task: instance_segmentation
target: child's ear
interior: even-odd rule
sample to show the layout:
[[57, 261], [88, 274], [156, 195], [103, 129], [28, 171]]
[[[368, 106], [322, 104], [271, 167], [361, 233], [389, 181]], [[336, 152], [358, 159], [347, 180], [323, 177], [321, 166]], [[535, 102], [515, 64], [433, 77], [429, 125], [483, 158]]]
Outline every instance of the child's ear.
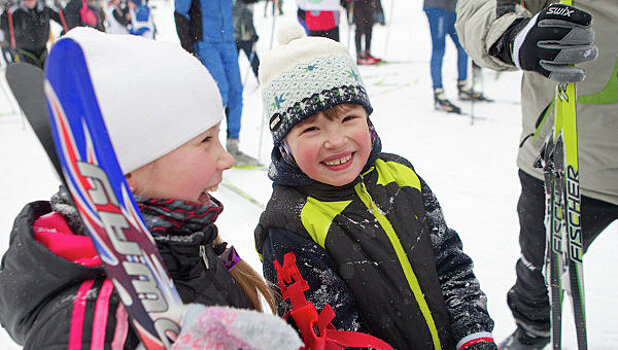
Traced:
[[279, 147], [279, 150], [281, 154], [284, 161], [291, 165], [296, 165], [296, 163], [289, 146], [286, 140], [285, 139], [280, 143]]
[[129, 173], [125, 175], [125, 177], [129, 186], [129, 191], [130, 189], [131, 193], [135, 194], [137, 189], [136, 186], [135, 182], [132, 177], [132, 175], [133, 174]]
[[369, 118], [367, 118], [368, 127], [371, 140], [371, 144], [372, 148], [374, 146], [377, 135], [375, 128], [373, 124]]

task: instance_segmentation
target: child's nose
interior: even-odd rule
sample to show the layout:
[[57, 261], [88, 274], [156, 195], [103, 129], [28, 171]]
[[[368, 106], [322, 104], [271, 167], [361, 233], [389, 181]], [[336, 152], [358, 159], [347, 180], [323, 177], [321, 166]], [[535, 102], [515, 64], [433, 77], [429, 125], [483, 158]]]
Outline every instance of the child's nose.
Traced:
[[222, 169], [225, 170], [229, 169], [234, 165], [235, 161], [232, 155], [226, 151], [224, 149], [224, 156], [221, 158], [223, 158], [221, 161], [222, 165]]
[[344, 145], [345, 145], [347, 139], [344, 133], [338, 128], [334, 128], [328, 131], [328, 137], [324, 145], [328, 148], [338, 148]]
[[217, 159], [218, 166], [220, 170], [225, 170], [229, 169], [234, 165], [235, 161], [232, 155], [221, 145], [220, 144], [219, 151], [219, 155]]

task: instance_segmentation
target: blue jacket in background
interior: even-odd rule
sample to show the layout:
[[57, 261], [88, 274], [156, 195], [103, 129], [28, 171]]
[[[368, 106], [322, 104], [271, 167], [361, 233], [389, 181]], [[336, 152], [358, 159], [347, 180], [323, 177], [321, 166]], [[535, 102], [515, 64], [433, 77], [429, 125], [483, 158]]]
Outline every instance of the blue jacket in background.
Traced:
[[202, 38], [197, 38], [199, 42], [210, 43], [234, 42], [233, 11], [233, 4], [231, 0], [175, 0], [175, 11], [189, 20], [191, 20], [190, 12], [192, 1], [199, 2], [202, 19]]

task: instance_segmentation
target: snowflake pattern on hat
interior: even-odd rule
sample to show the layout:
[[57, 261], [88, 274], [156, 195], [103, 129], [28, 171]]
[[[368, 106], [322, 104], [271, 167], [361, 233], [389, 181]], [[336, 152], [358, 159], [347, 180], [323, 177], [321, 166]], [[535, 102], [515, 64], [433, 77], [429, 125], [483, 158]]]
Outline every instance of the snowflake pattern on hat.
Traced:
[[265, 112], [270, 119], [269, 125], [275, 145], [279, 144], [292, 127], [307, 117], [340, 104], [349, 103], [356, 103], [361, 105], [371, 114], [372, 108], [357, 67], [351, 57], [340, 55], [326, 55], [312, 58], [298, 63], [280, 73], [276, 78], [272, 79], [268, 86], [263, 92], [265, 104]]

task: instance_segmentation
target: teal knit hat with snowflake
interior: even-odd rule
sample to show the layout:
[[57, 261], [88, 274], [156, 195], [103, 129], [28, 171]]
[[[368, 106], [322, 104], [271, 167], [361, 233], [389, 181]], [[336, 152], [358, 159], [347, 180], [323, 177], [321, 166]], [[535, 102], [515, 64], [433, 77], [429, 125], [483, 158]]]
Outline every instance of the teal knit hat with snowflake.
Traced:
[[370, 115], [372, 108], [368, 96], [356, 65], [345, 46], [333, 40], [321, 37], [307, 37], [302, 27], [295, 21], [281, 24], [276, 36], [280, 45], [267, 53], [261, 61], [259, 69], [259, 78], [262, 89], [264, 112], [269, 119], [269, 125], [275, 145], [279, 145], [293, 126], [312, 115], [340, 104], [355, 103], [363, 106]]

